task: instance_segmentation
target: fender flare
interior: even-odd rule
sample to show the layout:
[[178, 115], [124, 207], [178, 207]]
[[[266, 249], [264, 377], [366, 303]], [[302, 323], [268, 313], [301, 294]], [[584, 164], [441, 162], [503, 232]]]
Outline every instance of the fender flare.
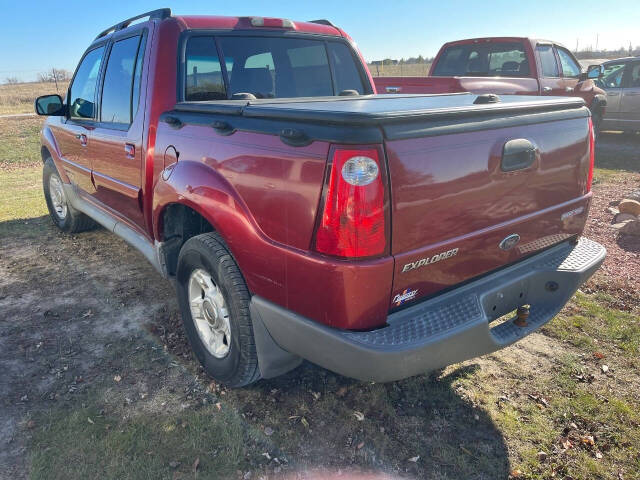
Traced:
[[260, 246], [275, 243], [266, 236], [250, 213], [248, 208], [234, 187], [216, 170], [201, 162], [180, 160], [169, 168], [169, 173], [166, 168], [158, 179], [154, 188], [152, 210], [152, 225], [154, 238], [161, 242], [166, 240], [163, 236], [163, 216], [168, 206], [176, 204], [183, 205], [198, 213], [222, 236], [245, 278], [250, 291], [254, 290], [252, 275], [248, 275], [252, 270], [248, 265], [256, 251], [260, 251]]
[[63, 167], [63, 164], [61, 158], [61, 153], [54, 135], [49, 125], [45, 123], [40, 133], [41, 147], [41, 152], [43, 163], [45, 159], [43, 150], [45, 149], [49, 152], [63, 183], [71, 183]]

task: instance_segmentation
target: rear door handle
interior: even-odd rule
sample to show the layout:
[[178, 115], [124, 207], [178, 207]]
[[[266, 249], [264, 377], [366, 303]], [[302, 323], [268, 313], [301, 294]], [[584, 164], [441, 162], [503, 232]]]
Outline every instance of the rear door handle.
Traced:
[[620, 94], [617, 92], [609, 92], [608, 91], [607, 96], [614, 97], [618, 96]]
[[573, 92], [574, 90], [574, 88], [572, 87], [566, 87], [565, 90], [567, 93]]
[[401, 91], [402, 87], [398, 86], [387, 86], [385, 89], [387, 93], [398, 93]]
[[85, 134], [77, 134], [76, 137], [76, 139], [80, 140], [80, 144], [83, 146], [86, 146], [87, 144], [87, 138]]
[[126, 143], [124, 147], [125, 153], [127, 158], [131, 159], [135, 159], [135, 145], [128, 143]]
[[546, 86], [542, 88], [543, 92], [551, 92], [552, 90], [552, 88], [548, 86]]
[[532, 142], [526, 139], [521, 138], [507, 141], [504, 145], [501, 166], [501, 170], [504, 172], [509, 172], [528, 168], [532, 165], [536, 157], [536, 148]]

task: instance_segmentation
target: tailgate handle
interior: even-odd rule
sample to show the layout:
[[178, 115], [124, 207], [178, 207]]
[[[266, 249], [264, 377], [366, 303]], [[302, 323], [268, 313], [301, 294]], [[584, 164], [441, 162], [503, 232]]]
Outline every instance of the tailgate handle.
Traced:
[[502, 158], [501, 167], [502, 171], [507, 172], [528, 168], [532, 165], [536, 157], [536, 148], [532, 142], [526, 139], [514, 139], [508, 141], [504, 144]]

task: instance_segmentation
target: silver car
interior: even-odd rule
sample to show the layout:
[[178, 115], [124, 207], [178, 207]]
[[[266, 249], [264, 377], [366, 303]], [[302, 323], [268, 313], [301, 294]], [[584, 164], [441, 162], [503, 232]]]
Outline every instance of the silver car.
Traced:
[[629, 57], [608, 61], [603, 64], [603, 73], [597, 82], [598, 86], [606, 91], [607, 105], [600, 130], [609, 130], [640, 131], [640, 57]]

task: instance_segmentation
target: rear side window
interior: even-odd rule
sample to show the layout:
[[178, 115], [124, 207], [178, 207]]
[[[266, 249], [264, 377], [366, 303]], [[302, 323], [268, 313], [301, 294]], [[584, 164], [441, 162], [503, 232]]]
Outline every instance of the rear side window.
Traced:
[[[193, 37], [188, 42], [185, 55], [186, 72], [185, 91], [185, 99], [189, 101], [199, 101], [227, 99], [223, 77], [222, 68], [219, 60], [215, 43], [213, 37]], [[233, 67], [230, 63], [229, 67]]]
[[138, 85], [136, 95], [139, 96], [139, 79], [134, 82], [136, 70], [138, 63], [138, 53], [141, 37], [135, 36], [118, 41], [113, 44], [109, 57], [104, 78], [100, 116], [102, 122], [124, 124], [130, 124], [132, 120], [133, 110], [134, 83]]
[[536, 47], [536, 49], [540, 61], [542, 72], [542, 77], [550, 77], [554, 78], [559, 77], [559, 73], [555, 55], [554, 54], [552, 45], [540, 45]]
[[220, 36], [217, 40], [220, 53], [224, 58], [227, 80], [223, 75], [214, 37], [193, 37], [188, 40], [185, 53], [185, 99], [195, 101], [231, 98], [234, 94], [249, 93], [259, 98], [276, 98], [338, 95], [342, 90], [355, 90], [360, 93], [366, 93], [357, 63], [347, 45], [337, 42], [296, 38]]
[[487, 76], [520, 77], [529, 75], [530, 71], [528, 59], [522, 42], [490, 42], [488, 43], [475, 43], [455, 45], [446, 48], [439, 58], [434, 70], [434, 76]]
[[560, 59], [563, 75], [565, 77], [578, 77], [581, 72], [581, 68], [571, 55], [566, 49], [557, 46], [558, 55]]
[[91, 119], [95, 118], [95, 107], [97, 83], [102, 59], [104, 52], [104, 47], [100, 47], [87, 53], [83, 59], [77, 70], [72, 84], [69, 90], [69, 109], [71, 118], [84, 119]]

